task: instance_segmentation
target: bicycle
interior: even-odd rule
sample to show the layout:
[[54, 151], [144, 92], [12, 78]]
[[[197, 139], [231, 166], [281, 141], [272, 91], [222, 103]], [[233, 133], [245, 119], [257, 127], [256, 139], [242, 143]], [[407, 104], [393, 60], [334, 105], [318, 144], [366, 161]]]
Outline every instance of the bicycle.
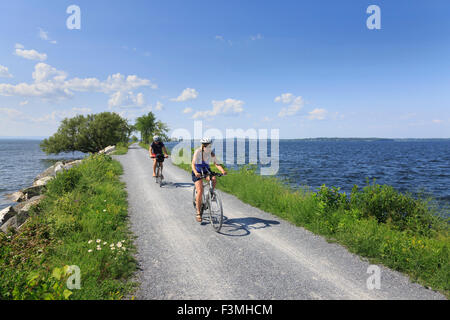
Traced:
[[163, 169], [161, 165], [164, 161], [165, 158], [168, 158], [162, 154], [157, 154], [156, 157], [150, 157], [152, 158], [156, 158], [157, 163], [155, 172], [156, 170], [155, 182], [160, 184], [159, 185], [161, 188], [163, 184], [164, 177], [162, 174], [162, 169]]
[[[223, 220], [223, 211], [222, 202], [219, 193], [217, 193], [213, 185], [212, 176], [220, 177], [224, 175], [223, 174], [212, 172], [208, 172], [205, 174], [203, 174], [199, 177], [203, 179], [209, 177], [209, 182], [203, 182], [204, 191], [202, 197], [202, 206], [200, 210], [200, 214], [203, 215], [204, 210], [208, 210], [209, 215], [211, 224], [215, 231], [219, 232], [222, 226]], [[195, 210], [196, 208], [196, 201], [197, 191], [194, 185], [193, 194], [193, 204]], [[208, 186], [208, 191], [204, 188]]]

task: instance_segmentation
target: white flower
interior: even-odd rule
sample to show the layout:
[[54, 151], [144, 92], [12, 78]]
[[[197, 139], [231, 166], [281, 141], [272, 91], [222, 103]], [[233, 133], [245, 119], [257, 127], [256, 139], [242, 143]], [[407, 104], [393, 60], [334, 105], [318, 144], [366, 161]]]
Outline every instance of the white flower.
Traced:
[[101, 247], [98, 247], [95, 249], [100, 250], [101, 250]]
[[104, 200], [105, 203], [107, 200]]
[[104, 243], [103, 241], [103, 245], [107, 245], [107, 244], [106, 240]]
[[114, 247], [109, 248], [113, 251], [114, 249], [115, 251], [115, 247]]
[[97, 239], [96, 242], [99, 243], [102, 241], [99, 239]]
[[125, 251], [127, 249], [124, 247], [122, 247], [122, 250]]
[[117, 245], [118, 248], [121, 248], [122, 247], [122, 243], [120, 242], [118, 242]]
[[106, 209], [104, 209], [103, 212], [106, 212]]
[[113, 243], [109, 245], [111, 246], [109, 247], [114, 247], [114, 243]]
[[90, 249], [89, 248], [88, 252], [92, 252], [94, 250]]
[[94, 240], [90, 240], [89, 239], [88, 244], [91, 244], [93, 241]]

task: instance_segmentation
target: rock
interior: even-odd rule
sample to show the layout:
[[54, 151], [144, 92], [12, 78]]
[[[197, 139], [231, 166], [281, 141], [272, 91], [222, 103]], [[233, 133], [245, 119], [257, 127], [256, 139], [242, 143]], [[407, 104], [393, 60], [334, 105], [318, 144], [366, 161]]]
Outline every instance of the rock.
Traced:
[[10, 206], [0, 211], [0, 226], [7, 222], [8, 220], [16, 214], [16, 211], [12, 208], [14, 207]]
[[109, 154], [115, 151], [116, 147], [114, 146], [109, 146], [104, 149], [98, 152], [99, 154], [103, 154], [103, 153], [108, 155]]
[[55, 176], [60, 172], [62, 172], [64, 169], [64, 165], [62, 163], [58, 163], [54, 168], [54, 172]]
[[13, 192], [15, 193], [5, 195], [6, 199], [7, 199], [12, 202], [18, 202], [20, 198], [24, 196], [24, 194], [20, 191], [16, 191], [18, 192]]
[[11, 227], [11, 228], [15, 229], [19, 226], [17, 224], [17, 220], [16, 216], [14, 216], [11, 218], [3, 224], [1, 225], [0, 230], [1, 231], [4, 233], [7, 233], [9, 228]]
[[29, 211], [31, 207], [39, 203], [45, 195], [39, 195], [41, 196], [36, 196], [25, 202], [20, 203], [13, 207], [9, 209], [13, 211], [13, 216], [11, 217], [4, 223], [0, 227], [0, 231], [7, 233], [9, 228], [17, 229], [21, 227], [25, 223], [29, 216]]
[[23, 194], [23, 196], [18, 199], [18, 202], [22, 202], [32, 198], [32, 197], [37, 196], [43, 193], [45, 189], [45, 185], [41, 185], [39, 186], [34, 186], [21, 190], [21, 191]]
[[40, 174], [35, 178], [35, 181], [39, 180], [45, 177], [51, 176], [55, 176], [55, 167], [59, 165], [63, 165], [63, 162], [60, 161], [56, 163], [55, 164], [48, 168]]
[[47, 176], [45, 177], [44, 177], [38, 180], [36, 180], [33, 182], [33, 186], [43, 186], [47, 184], [48, 182], [49, 181], [53, 179], [55, 177], [51, 176]]
[[24, 202], [22, 202], [18, 204], [13, 207], [14, 211], [18, 213], [27, 212], [30, 210], [31, 206], [38, 204], [44, 197], [44, 195], [37, 195], [39, 196], [35, 196]]
[[64, 169], [68, 170], [80, 164], [81, 164], [82, 160], [77, 160], [64, 164]]

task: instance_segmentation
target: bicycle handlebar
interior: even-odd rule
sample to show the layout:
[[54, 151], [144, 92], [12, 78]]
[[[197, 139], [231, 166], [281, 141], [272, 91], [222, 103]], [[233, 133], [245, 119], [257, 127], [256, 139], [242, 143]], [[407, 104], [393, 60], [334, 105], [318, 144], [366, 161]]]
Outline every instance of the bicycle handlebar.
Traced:
[[214, 172], [209, 172], [205, 174], [201, 174], [199, 178], [203, 179], [204, 178], [208, 177], [209, 176], [215, 176], [219, 177], [223, 176], [223, 174]]

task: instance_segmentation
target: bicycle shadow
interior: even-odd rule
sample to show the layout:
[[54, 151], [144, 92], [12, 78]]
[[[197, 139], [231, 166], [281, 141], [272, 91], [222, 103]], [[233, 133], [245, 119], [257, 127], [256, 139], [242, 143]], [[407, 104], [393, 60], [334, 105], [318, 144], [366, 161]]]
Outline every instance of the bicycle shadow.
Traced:
[[[280, 222], [272, 220], [267, 220], [259, 218], [254, 217], [236, 218], [229, 219], [224, 215], [224, 221], [221, 229], [219, 233], [226, 236], [236, 237], [237, 236], [247, 236], [252, 232], [249, 230], [254, 230], [267, 228], [275, 225], [279, 225]], [[209, 223], [209, 221], [206, 222]]]
[[192, 183], [176, 183], [163, 181], [163, 187], [172, 189], [179, 188], [191, 188], [195, 185]]

